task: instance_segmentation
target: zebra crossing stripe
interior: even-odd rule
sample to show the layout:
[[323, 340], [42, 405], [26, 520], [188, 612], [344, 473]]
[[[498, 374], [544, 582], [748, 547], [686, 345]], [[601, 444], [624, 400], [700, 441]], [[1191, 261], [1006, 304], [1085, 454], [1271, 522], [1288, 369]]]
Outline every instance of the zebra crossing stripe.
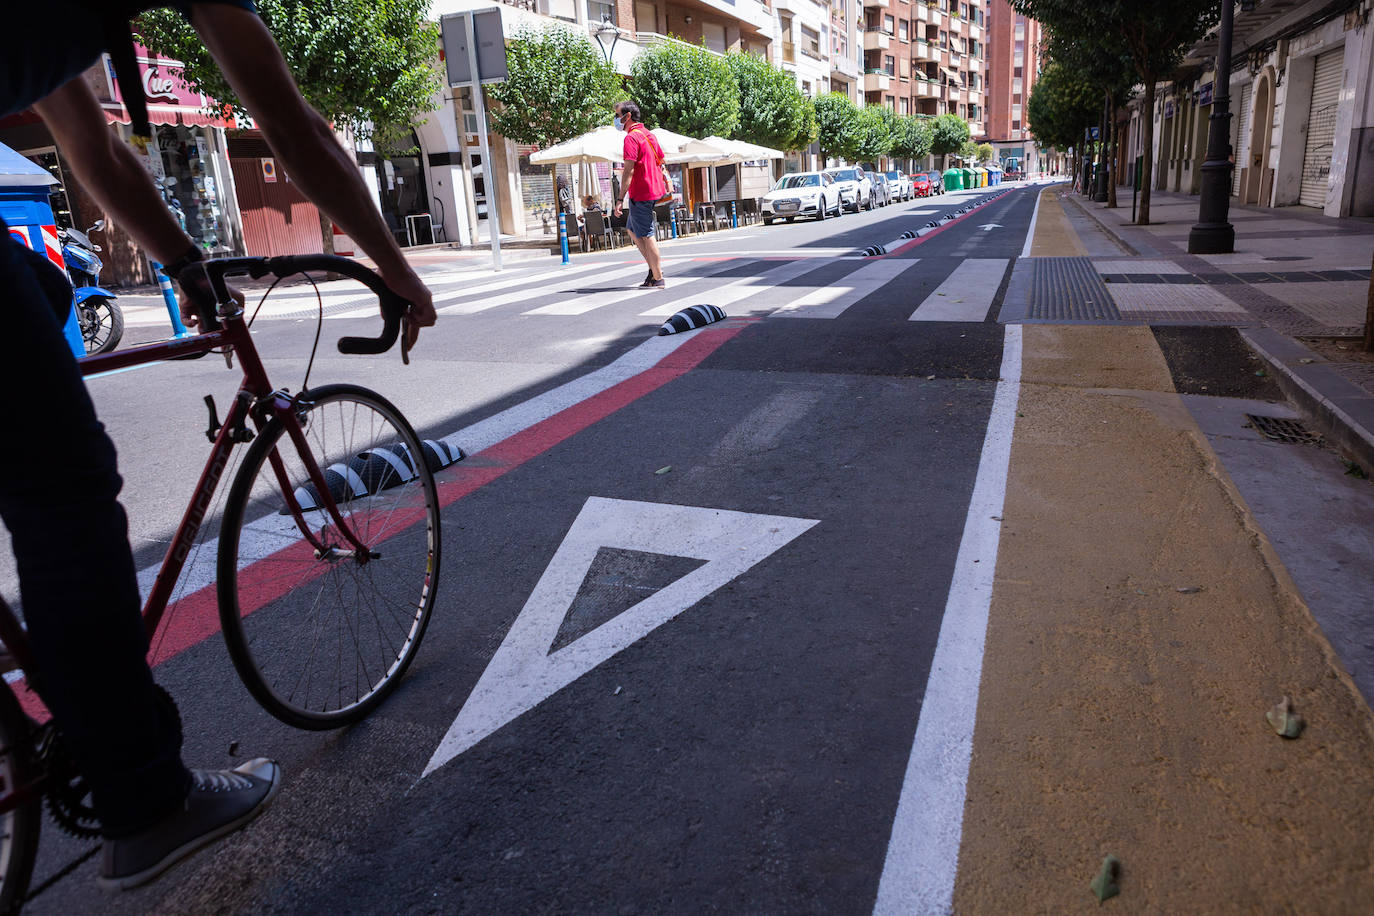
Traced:
[[841, 279], [820, 287], [813, 287], [804, 295], [772, 312], [769, 317], [826, 319], [837, 317], [851, 306], [893, 281], [907, 270], [919, 263], [918, 259], [887, 259], [865, 264]]
[[[660, 296], [662, 291], [635, 287], [602, 293], [585, 293], [562, 299], [521, 313], [525, 315], [539, 315], [572, 316], [581, 315], [600, 308], [640, 296]], [[706, 268], [705, 275], [709, 276], [735, 266], [739, 262], [728, 260], [723, 262], [718, 262]], [[648, 271], [642, 262], [624, 271], [608, 275], [606, 279], [628, 274], [633, 275]], [[661, 263], [666, 266], [691, 259], [665, 259]]]
[[935, 321], [982, 322], [986, 319], [1009, 263], [1009, 259], [966, 259], [960, 263], [941, 285], [926, 298], [910, 317], [910, 321]]
[[[773, 265], [763, 275], [743, 277], [733, 280], [703, 294], [699, 292], [686, 294], [698, 299], [707, 299], [710, 303], [722, 309], [734, 303], [757, 295], [762, 287], [779, 285], [823, 266], [810, 259], [797, 259], [790, 261], [766, 262]], [[639, 317], [660, 317], [671, 315], [679, 306], [681, 296], [671, 302], [639, 313]]]

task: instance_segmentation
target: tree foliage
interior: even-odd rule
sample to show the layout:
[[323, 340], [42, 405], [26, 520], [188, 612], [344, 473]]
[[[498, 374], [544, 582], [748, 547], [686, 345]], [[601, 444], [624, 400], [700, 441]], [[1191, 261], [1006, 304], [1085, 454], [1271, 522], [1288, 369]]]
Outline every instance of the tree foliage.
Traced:
[[1082, 146], [1084, 128], [1098, 121], [1100, 113], [1100, 98], [1092, 87], [1056, 61], [1051, 60], [1041, 73], [1032, 89], [1026, 105], [1026, 113], [1029, 130], [1042, 146], [1052, 146], [1060, 150]]
[[972, 137], [969, 123], [951, 112], [937, 116], [932, 124], [932, 136], [931, 151], [934, 155], [941, 156], [957, 152]]
[[991, 143], [982, 143], [977, 145], [976, 150], [976, 158], [981, 163], [991, 163], [996, 157], [996, 151]]
[[[304, 0], [257, 0], [258, 13], [274, 36], [307, 101], [326, 118], [364, 138], [370, 138], [380, 151], [409, 144], [410, 125], [416, 118], [435, 107], [434, 98], [442, 86], [437, 69], [438, 28], [426, 20], [429, 0], [333, 0], [329, 4]], [[135, 29], [139, 41], [158, 54], [185, 62], [180, 76], [196, 90], [243, 115], [248, 113], [194, 30], [180, 13], [163, 10], [142, 14]]]
[[932, 130], [929, 119], [915, 116], [907, 116], [899, 118], [893, 133], [894, 140], [891, 154], [898, 157], [913, 159], [922, 159], [931, 152]]
[[970, 165], [976, 161], [978, 156], [979, 150], [978, 144], [970, 139], [961, 144], [958, 155], [965, 165]]
[[671, 41], [643, 49], [632, 61], [633, 95], [647, 124], [698, 138], [712, 135], [727, 137], [733, 136], [740, 122], [740, 91], [734, 75], [724, 60], [701, 47]]
[[816, 107], [813, 99], [803, 96], [803, 125], [790, 149], [803, 150], [818, 140], [819, 131]]
[[806, 99], [797, 87], [793, 77], [760, 57], [752, 54], [731, 53], [724, 58], [737, 86], [739, 101], [739, 121], [732, 138], [782, 150], [797, 149], [811, 142], [808, 116]]
[[852, 157], [858, 161], [876, 164], [878, 159], [886, 154], [892, 149], [894, 132], [897, 125], [897, 118], [890, 108], [882, 105], [868, 105], [860, 109], [856, 143]]
[[622, 96], [619, 76], [585, 37], [561, 26], [550, 26], [538, 31], [528, 27], [518, 30], [507, 42], [508, 79], [487, 87], [488, 96], [498, 105], [491, 112], [492, 127], [497, 133], [517, 143], [546, 147], [571, 139], [612, 120], [614, 102]]
[[860, 111], [846, 95], [832, 92], [818, 97], [814, 100], [821, 157], [823, 161], [833, 157], [852, 158], [860, 142]]

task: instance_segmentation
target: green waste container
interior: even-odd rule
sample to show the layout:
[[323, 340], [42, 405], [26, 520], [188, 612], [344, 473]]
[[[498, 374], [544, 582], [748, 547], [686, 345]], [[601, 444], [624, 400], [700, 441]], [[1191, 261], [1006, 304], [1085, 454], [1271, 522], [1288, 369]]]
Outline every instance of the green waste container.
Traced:
[[963, 171], [961, 169], [951, 168], [944, 172], [943, 179], [944, 191], [961, 190], [965, 187]]
[[965, 167], [961, 169], [961, 171], [963, 178], [963, 188], [970, 189], [975, 187], [973, 169]]

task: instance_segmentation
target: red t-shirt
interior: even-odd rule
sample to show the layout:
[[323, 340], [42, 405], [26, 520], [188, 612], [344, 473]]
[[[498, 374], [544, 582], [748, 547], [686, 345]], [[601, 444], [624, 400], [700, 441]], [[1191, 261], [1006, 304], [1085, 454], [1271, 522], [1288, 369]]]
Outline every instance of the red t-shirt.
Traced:
[[627, 130], [623, 145], [624, 162], [636, 162], [636, 167], [631, 177], [628, 195], [632, 201], [656, 201], [664, 195], [665, 189], [660, 166], [662, 154], [656, 139], [641, 123], [635, 123]]

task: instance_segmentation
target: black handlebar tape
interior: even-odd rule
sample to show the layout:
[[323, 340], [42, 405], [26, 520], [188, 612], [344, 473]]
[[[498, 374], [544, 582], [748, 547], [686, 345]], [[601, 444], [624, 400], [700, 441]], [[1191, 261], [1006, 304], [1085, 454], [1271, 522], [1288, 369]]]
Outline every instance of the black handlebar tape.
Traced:
[[320, 254], [287, 256], [266, 259], [263, 265], [267, 272], [280, 276], [312, 270], [334, 272], [358, 281], [378, 296], [384, 323], [382, 333], [375, 338], [357, 337], [343, 337], [338, 342], [339, 352], [346, 354], [377, 354], [385, 352], [393, 346], [399, 334], [401, 321], [408, 306], [407, 302], [393, 293], [372, 270], [352, 260], [336, 256]]

